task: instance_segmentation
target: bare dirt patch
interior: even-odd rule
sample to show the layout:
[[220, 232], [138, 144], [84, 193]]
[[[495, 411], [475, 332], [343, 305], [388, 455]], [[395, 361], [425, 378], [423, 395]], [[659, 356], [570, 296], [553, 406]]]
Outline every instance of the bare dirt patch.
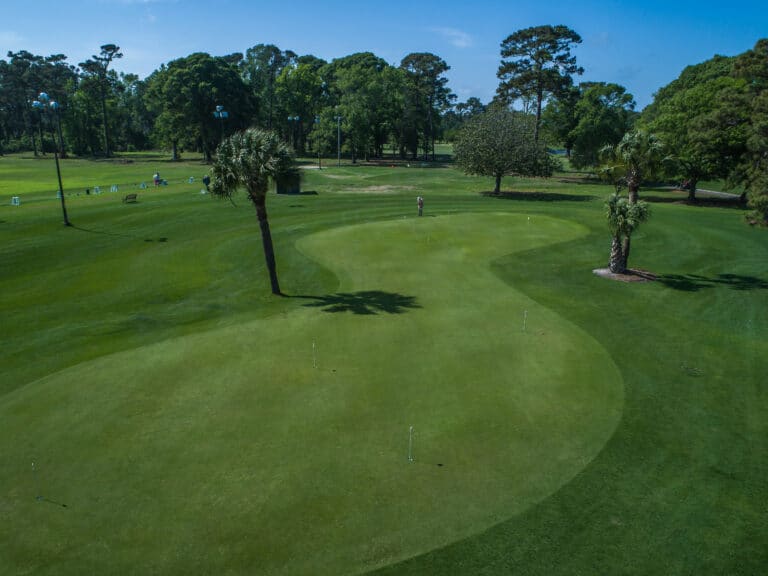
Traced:
[[628, 269], [625, 274], [619, 274], [611, 272], [609, 268], [602, 268], [598, 269], [594, 269], [593, 273], [601, 277], [623, 282], [647, 282], [656, 280], [657, 276], [652, 273], [644, 270], [634, 269]]

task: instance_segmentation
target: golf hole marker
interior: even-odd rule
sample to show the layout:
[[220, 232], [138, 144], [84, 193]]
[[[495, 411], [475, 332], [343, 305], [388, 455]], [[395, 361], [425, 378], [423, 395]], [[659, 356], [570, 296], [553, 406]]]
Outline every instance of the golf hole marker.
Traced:
[[413, 427], [412, 424], [409, 428], [409, 434], [408, 455], [408, 461], [412, 463], [413, 461], [413, 455], [412, 451], [413, 445]]

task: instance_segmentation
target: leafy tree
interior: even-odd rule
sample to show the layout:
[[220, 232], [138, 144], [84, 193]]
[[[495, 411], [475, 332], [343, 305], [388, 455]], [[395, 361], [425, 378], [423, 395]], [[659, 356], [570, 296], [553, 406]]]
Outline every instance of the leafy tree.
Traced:
[[110, 87], [110, 77], [108, 74], [108, 68], [111, 62], [115, 59], [122, 58], [123, 54], [120, 51], [120, 47], [113, 44], [107, 44], [100, 46], [100, 55], [93, 55], [91, 59], [81, 63], [80, 66], [85, 76], [94, 78], [98, 85], [102, 114], [102, 121], [104, 140], [104, 152], [107, 157], [111, 156], [107, 112], [107, 92]]
[[229, 113], [226, 126], [230, 130], [240, 129], [248, 125], [252, 109], [248, 89], [235, 66], [223, 58], [211, 56], [205, 53], [197, 53], [175, 60], [154, 73], [147, 79], [151, 110], [158, 116], [156, 126], [158, 137], [174, 146], [180, 143], [189, 145], [196, 144], [203, 152], [207, 161], [211, 160], [214, 148], [221, 139], [222, 128], [213, 115], [216, 105], [224, 105]]
[[8, 52], [8, 62], [0, 60], [0, 107], [2, 111], [4, 131], [7, 137], [20, 141], [28, 134], [27, 147], [30, 143], [36, 156], [38, 152], [38, 137], [40, 141], [40, 149], [43, 154], [43, 126], [39, 114], [33, 113], [29, 104], [41, 91], [46, 91], [61, 104], [62, 110], [67, 110], [69, 97], [76, 75], [73, 67], [66, 63], [66, 56], [59, 54], [44, 57], [22, 50], [18, 52]]
[[454, 107], [458, 115], [462, 118], [468, 118], [486, 111], [487, 107], [476, 97], [470, 97], [464, 102], [457, 103]]
[[573, 132], [578, 122], [576, 115], [576, 106], [582, 95], [580, 88], [575, 86], [570, 86], [556, 97], [549, 100], [542, 113], [542, 130], [546, 135], [547, 139], [562, 145], [565, 149], [567, 158], [570, 158], [575, 138]]
[[550, 176], [554, 167], [554, 162], [543, 147], [534, 140], [535, 126], [535, 119], [529, 115], [498, 108], [495, 108], [471, 118], [460, 132], [454, 145], [454, 155], [456, 164], [467, 174], [493, 177], [495, 181], [494, 193], [499, 193], [502, 177], [511, 175], [526, 176]]
[[353, 163], [361, 153], [366, 159], [371, 155], [380, 156], [389, 137], [395, 131], [402, 116], [402, 92], [403, 80], [401, 71], [390, 66], [382, 59], [369, 52], [352, 54], [352, 55], [334, 60], [322, 69], [321, 73], [327, 84], [329, 104], [333, 106], [335, 114], [342, 117], [342, 127], [345, 137], [345, 145], [352, 155]]
[[746, 82], [742, 98], [736, 99], [736, 104], [741, 103], [741, 108], [748, 110], [746, 129], [746, 149], [741, 162], [732, 177], [734, 181], [743, 185], [747, 192], [750, 207], [755, 211], [754, 215], [765, 225], [768, 225], [768, 39], [760, 39], [754, 48], [739, 56], [734, 65], [733, 76]]
[[233, 135], [223, 141], [217, 150], [216, 159], [211, 169], [212, 180], [211, 191], [216, 196], [230, 198], [241, 187], [245, 188], [249, 199], [255, 207], [260, 227], [264, 252], [271, 285], [272, 294], [281, 295], [277, 274], [275, 258], [266, 207], [266, 197], [270, 181], [279, 182], [297, 178], [298, 172], [291, 149], [273, 132], [251, 128]]
[[631, 203], [627, 198], [619, 196], [618, 191], [607, 199], [605, 203], [608, 225], [612, 235], [612, 241], [609, 262], [610, 272], [622, 274], [626, 273], [627, 269], [630, 247], [630, 239], [632, 234], [640, 225], [647, 220], [650, 214], [648, 204], [642, 201]]
[[138, 76], [134, 74], [125, 74], [121, 73], [117, 87], [117, 140], [124, 150], [141, 150], [151, 148], [150, 136], [156, 119], [155, 115], [150, 112], [147, 106], [146, 89], [146, 83], [139, 80]]
[[[688, 201], [695, 201], [696, 188], [701, 179], [725, 178], [731, 173], [743, 147], [743, 138], [717, 119], [719, 107], [728, 93], [740, 92], [744, 83], [732, 77], [734, 58], [717, 56], [705, 62], [685, 68], [678, 78], [655, 94], [654, 102], [643, 111], [641, 121], [646, 128], [661, 137], [671, 151], [669, 172], [685, 181], [689, 192]], [[735, 141], [727, 142], [735, 136]]]
[[568, 135], [573, 147], [572, 164], [577, 168], [597, 166], [600, 161], [599, 154], [601, 149], [607, 145], [616, 145], [631, 127], [635, 116], [634, 111], [635, 102], [631, 94], [627, 93], [624, 87], [617, 84], [601, 83], [584, 83], [580, 86], [582, 94], [574, 108], [575, 125]]
[[[409, 53], [401, 62], [400, 67], [405, 73], [405, 106], [404, 117], [410, 120], [409, 125], [403, 128], [412, 130], [416, 134], [422, 133], [421, 139], [425, 161], [431, 151], [433, 161], [436, 129], [441, 116], [440, 112], [447, 110], [455, 97], [447, 87], [448, 79], [443, 76], [450, 68], [444, 60], [431, 53]], [[417, 152], [416, 148], [412, 148], [412, 153], [416, 156]], [[418, 143], [418, 137], [414, 139]]]
[[538, 142], [543, 102], [549, 94], [562, 95], [572, 83], [572, 74], [583, 74], [583, 68], [576, 65], [576, 57], [571, 55], [571, 46], [581, 43], [582, 39], [577, 33], [566, 26], [561, 25], [555, 26], [545, 25], [522, 29], [507, 37], [501, 44], [501, 52], [502, 60], [497, 73], [500, 82], [497, 92], [502, 100], [509, 103], [522, 98], [529, 98], [535, 102], [535, 123], [534, 140]]
[[277, 89], [277, 79], [284, 68], [295, 63], [297, 55], [289, 50], [284, 51], [272, 44], [259, 44], [247, 50], [244, 58], [239, 65], [243, 79], [250, 88], [256, 107], [256, 121], [258, 125], [271, 129], [275, 127], [278, 112]]
[[684, 69], [678, 77], [667, 85], [659, 89], [654, 95], [654, 101], [643, 110], [641, 120], [644, 125], [649, 125], [654, 121], [668, 101], [675, 98], [678, 93], [684, 92], [699, 85], [731, 75], [735, 58], [716, 55], [711, 59], [702, 63], [688, 66]]
[[444, 113], [442, 118], [443, 130], [443, 138], [450, 142], [454, 142], [457, 134], [460, 129], [469, 118], [485, 111], [487, 107], [476, 97], [470, 97], [464, 102], [457, 103], [449, 110]]
[[71, 104], [64, 125], [67, 143], [75, 154], [80, 156], [97, 154], [103, 147], [103, 130], [100, 130], [99, 120], [101, 112], [96, 88], [93, 82], [82, 80], [70, 100]]
[[275, 93], [280, 104], [281, 111], [287, 116], [300, 118], [292, 124], [289, 123], [288, 128], [296, 131], [295, 146], [298, 152], [304, 152], [306, 136], [313, 126], [315, 118], [324, 103], [325, 88], [316, 62], [306, 62], [284, 67], [275, 83]]

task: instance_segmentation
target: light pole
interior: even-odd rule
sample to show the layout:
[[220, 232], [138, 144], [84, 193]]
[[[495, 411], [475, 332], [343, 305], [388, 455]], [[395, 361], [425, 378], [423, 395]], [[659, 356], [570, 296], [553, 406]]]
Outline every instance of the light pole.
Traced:
[[222, 105], [217, 105], [213, 113], [214, 117], [219, 119], [220, 123], [221, 135], [221, 141], [225, 140], [224, 139], [224, 120], [228, 118], [228, 113]]
[[341, 163], [340, 162], [340, 144], [341, 140], [340, 135], [340, 124], [342, 117], [343, 116], [337, 115], [336, 114], [335, 118], [337, 122], [337, 164], [340, 168]]
[[[43, 114], [49, 107], [53, 112], [57, 123], [60, 140], [59, 144], [61, 144], [63, 153], [63, 140], [61, 137], [61, 131], [59, 113], [59, 106], [58, 102], [51, 100], [46, 92], [41, 92], [36, 100], [32, 102], [32, 106]], [[58, 182], [59, 193], [64, 223], [65, 226], [72, 226], [68, 218], [61, 175], [59, 160], [59, 151], [58, 147], [54, 142], [54, 153]]]

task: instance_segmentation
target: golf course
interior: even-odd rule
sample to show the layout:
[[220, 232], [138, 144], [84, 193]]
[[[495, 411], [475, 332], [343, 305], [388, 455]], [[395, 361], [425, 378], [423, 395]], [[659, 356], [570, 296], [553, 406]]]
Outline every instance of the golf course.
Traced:
[[[746, 225], [742, 207], [719, 200], [685, 204], [683, 191], [641, 188], [640, 196], [651, 204], [651, 217], [633, 236], [630, 266], [654, 275], [651, 281], [621, 282], [592, 273], [607, 265], [611, 243], [603, 202], [614, 189], [585, 173], [559, 172], [550, 178], [504, 178], [502, 194], [490, 195], [491, 179], [464, 175], [449, 163], [302, 163], [302, 192], [268, 195], [267, 206], [282, 296], [271, 294], [256, 213], [245, 194], [215, 199], [200, 182], [210, 167], [192, 153], [178, 163], [159, 153], [127, 153], [110, 160], [65, 159], [60, 166], [71, 227], [63, 226], [53, 157], [0, 156], [0, 575], [382, 575], [763, 574], [768, 563], [768, 231]], [[424, 197], [424, 216], [417, 216], [416, 196]], [[155, 171], [168, 183], [153, 186]]]

